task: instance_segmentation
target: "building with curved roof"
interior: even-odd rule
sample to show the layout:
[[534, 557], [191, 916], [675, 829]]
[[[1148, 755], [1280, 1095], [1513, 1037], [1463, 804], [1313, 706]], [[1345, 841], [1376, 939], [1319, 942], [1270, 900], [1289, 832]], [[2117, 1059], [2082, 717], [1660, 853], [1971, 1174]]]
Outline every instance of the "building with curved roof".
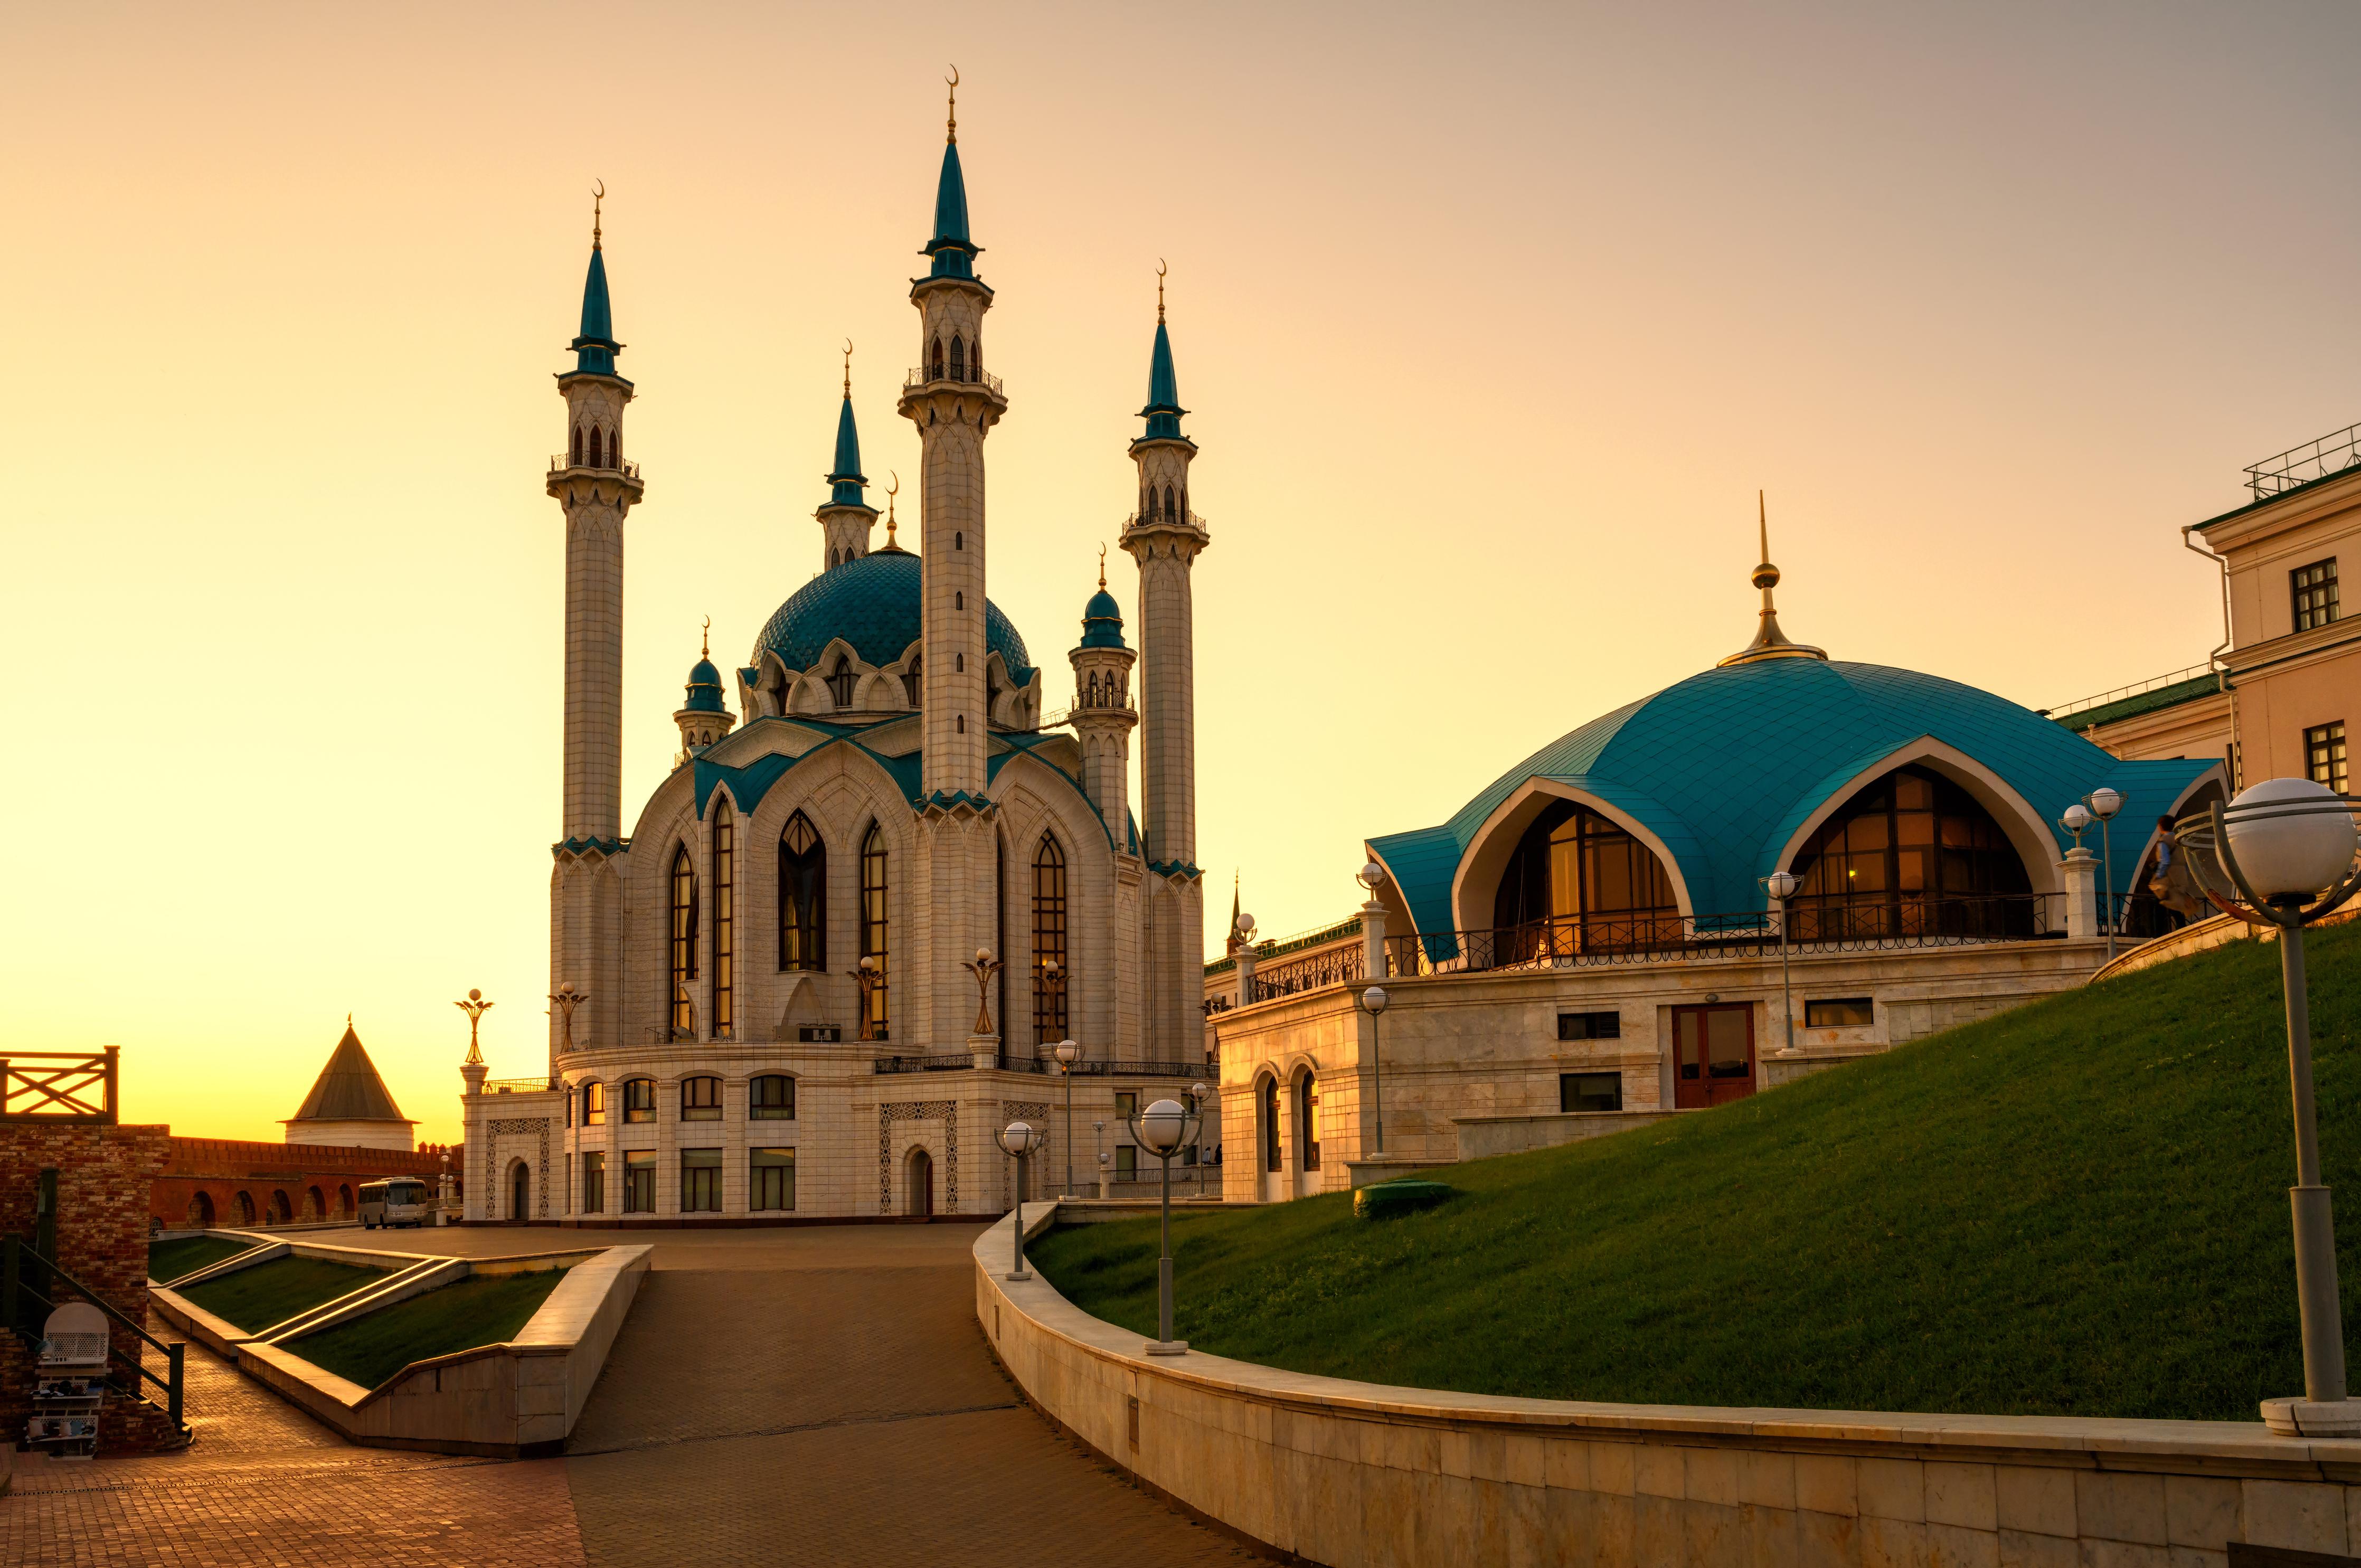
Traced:
[[[1069, 1036], [1089, 1043], [1083, 1115], [1110, 1116], [1117, 1095], [1202, 1076], [1202, 903], [1195, 853], [1191, 567], [1210, 537], [1187, 499], [1191, 460], [1160, 293], [1142, 433], [1130, 443], [1139, 489], [1120, 541], [1140, 567], [1136, 653], [1103, 568], [1068, 657], [1075, 686], [1063, 716], [1045, 713], [1046, 674], [989, 592], [985, 444], [1012, 406], [982, 341], [995, 291], [980, 278], [956, 134], [942, 151], [925, 274], [908, 286], [921, 330], [895, 407], [913, 428], [918, 515], [912, 548], [899, 543], [894, 480], [876, 544], [848, 345], [818, 522], [818, 572], [784, 596], [730, 678], [704, 644], [685, 685], [674, 765], [625, 832], [620, 795], [622, 531], [646, 490], [639, 464], [621, 455], [632, 383], [622, 377], [598, 215], [573, 368], [557, 377], [568, 425], [546, 482], [566, 517], [564, 817], [554, 855], [547, 1073], [500, 1081], [480, 1059], [464, 1065], [469, 1220], [571, 1223], [713, 1223], [998, 1212], [1010, 1201], [1004, 1160], [985, 1156], [1013, 1113], [1046, 1121], [1045, 1052]], [[1144, 754], [1137, 818], [1128, 784], [1135, 728]], [[1068, 1168], [1061, 1120], [1043, 1153]]]

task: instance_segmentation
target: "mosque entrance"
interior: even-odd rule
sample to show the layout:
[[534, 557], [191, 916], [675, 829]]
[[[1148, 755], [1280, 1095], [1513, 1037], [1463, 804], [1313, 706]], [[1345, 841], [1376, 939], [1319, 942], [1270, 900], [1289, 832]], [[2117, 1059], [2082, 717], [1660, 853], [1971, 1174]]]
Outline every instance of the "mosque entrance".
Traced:
[[934, 1212], [934, 1185], [931, 1156], [923, 1148], [914, 1148], [908, 1156], [906, 1170], [907, 1179], [906, 1213], [914, 1217], [928, 1217]]
[[512, 1164], [511, 1175], [511, 1188], [509, 1218], [514, 1222], [524, 1222], [530, 1218], [530, 1172], [522, 1160]]
[[1673, 1008], [1675, 1051], [1675, 1106], [1679, 1109], [1700, 1108], [1722, 1103], [1754, 1093], [1753, 1008], [1749, 1004]]

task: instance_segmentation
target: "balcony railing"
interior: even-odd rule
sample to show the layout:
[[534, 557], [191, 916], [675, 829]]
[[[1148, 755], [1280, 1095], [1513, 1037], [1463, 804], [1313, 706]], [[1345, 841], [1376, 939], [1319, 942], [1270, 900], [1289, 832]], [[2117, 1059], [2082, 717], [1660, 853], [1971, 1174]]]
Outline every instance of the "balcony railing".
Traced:
[[[1093, 1059], [1086, 1058], [1073, 1064], [1072, 1074], [1078, 1077], [1166, 1078], [1213, 1078], [1216, 1070], [1208, 1063]], [[879, 1058], [873, 1065], [877, 1075], [977, 1069], [977, 1062], [971, 1052]], [[994, 1058], [993, 1064], [998, 1070], [1052, 1075], [1060, 1070], [1054, 1058], [1016, 1056], [1004, 1053]]]
[[1250, 1001], [1256, 1003], [1361, 980], [1366, 976], [1365, 944], [1356, 940], [1347, 945], [1319, 949], [1296, 958], [1257, 966], [1252, 978]]
[[[1390, 937], [1385, 941], [1387, 975], [1393, 976], [1629, 964], [1652, 964], [1777, 958], [1783, 945], [1776, 915], [1756, 911], [1719, 916], [1640, 915], [1576, 917], [1495, 929]], [[1888, 950], [2058, 938], [2066, 934], [2062, 894], [2015, 894], [1967, 899], [1794, 904], [1789, 914], [1788, 951], [1797, 955]]]
[[0, 1058], [0, 1122], [66, 1121], [109, 1124], [117, 1123], [118, 1047], [106, 1047], [96, 1052], [11, 1052]]
[[564, 1080], [555, 1074], [541, 1078], [487, 1080], [483, 1091], [489, 1093], [511, 1093], [542, 1092], [562, 1089]]
[[910, 368], [906, 375], [903, 389], [906, 394], [936, 384], [962, 385], [979, 385], [995, 398], [1004, 398], [1002, 380], [995, 376], [972, 369], [962, 375], [931, 374], [925, 366]]
[[564, 454], [552, 455], [548, 472], [553, 475], [571, 469], [593, 473], [616, 474], [629, 481], [637, 482], [640, 478], [640, 466], [637, 463], [608, 464], [592, 464], [572, 459]]
[[2246, 469], [2254, 498], [2260, 500], [2361, 464], [2361, 424], [2357, 424], [2251, 465]]
[[1124, 526], [1126, 532], [1144, 524], [1159, 526], [1169, 524], [1179, 526], [1185, 519], [1185, 524], [1201, 532], [1210, 532], [1209, 522], [1199, 514], [1184, 510], [1178, 517], [1161, 512], [1147, 518], [1137, 511], [1126, 517]]

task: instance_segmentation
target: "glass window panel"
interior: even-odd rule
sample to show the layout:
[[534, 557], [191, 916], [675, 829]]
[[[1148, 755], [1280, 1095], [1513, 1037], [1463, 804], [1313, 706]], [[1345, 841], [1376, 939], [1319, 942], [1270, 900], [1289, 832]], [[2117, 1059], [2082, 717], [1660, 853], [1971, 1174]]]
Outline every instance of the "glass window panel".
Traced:
[[1698, 1014], [1692, 1012], [1675, 1013], [1675, 1022], [1676, 1064], [1679, 1077], [1686, 1080], [1696, 1080], [1702, 1077], [1703, 1047], [1703, 1031]]
[[1854, 853], [1884, 850], [1888, 841], [1888, 822], [1886, 817], [1882, 811], [1876, 814], [1856, 817], [1846, 826], [1846, 847]]
[[1922, 810], [1931, 808], [1934, 804], [1934, 790], [1928, 780], [1916, 773], [1903, 773], [1895, 781], [1895, 805], [1897, 811]]
[[755, 1211], [792, 1211], [796, 1206], [795, 1152], [794, 1148], [752, 1148], [750, 1152], [749, 1209]]
[[1935, 842], [1936, 817], [1929, 812], [1908, 812], [1898, 815], [1895, 820], [1896, 843], [1905, 846], [1926, 846]]
[[1897, 850], [1895, 856], [1897, 888], [1905, 894], [1923, 894], [1928, 886], [1927, 852], [1922, 850]]
[[1709, 1010], [1703, 1014], [1710, 1076], [1716, 1079], [1743, 1078], [1751, 1072], [1749, 1015], [1743, 1009], [1725, 1008]]
[[1806, 1024], [1807, 1027], [1850, 1027], [1872, 1025], [1874, 1019], [1872, 999], [1865, 997], [1822, 1000], [1807, 1000], [1806, 1005]]

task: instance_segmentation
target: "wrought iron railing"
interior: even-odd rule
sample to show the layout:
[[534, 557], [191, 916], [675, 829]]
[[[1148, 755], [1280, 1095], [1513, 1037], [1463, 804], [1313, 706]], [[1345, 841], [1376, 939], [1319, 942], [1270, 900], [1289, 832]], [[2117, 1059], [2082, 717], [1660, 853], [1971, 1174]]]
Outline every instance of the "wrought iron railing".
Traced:
[[926, 366], [910, 368], [906, 376], [903, 389], [905, 392], [915, 391], [933, 383], [970, 384], [982, 386], [997, 398], [1003, 395], [1003, 383], [998, 377], [974, 369], [969, 369], [963, 374], [930, 373]]
[[[1208, 1063], [1092, 1059], [1086, 1057], [1073, 1065], [1071, 1071], [1076, 1077], [1214, 1078], [1216, 1069]], [[974, 1054], [964, 1052], [878, 1058], [873, 1070], [879, 1075], [938, 1071], [975, 1070], [978, 1065]], [[1053, 1058], [1018, 1056], [1003, 1053], [994, 1058], [990, 1065], [1000, 1070], [1052, 1075], [1061, 1070]]]
[[552, 455], [548, 472], [554, 475], [570, 469], [582, 469], [592, 472], [619, 474], [624, 478], [637, 482], [640, 478], [640, 465], [631, 462], [598, 464], [571, 459], [565, 454]]
[[1208, 1017], [1233, 1009], [1236, 1004], [1233, 997], [1225, 995], [1217, 995], [1203, 999], [1201, 1011]]
[[11, 1052], [0, 1058], [0, 1122], [65, 1121], [114, 1124], [117, 1120], [118, 1047], [106, 1047], [96, 1052]]
[[1366, 971], [1366, 944], [1356, 940], [1347, 944], [1314, 950], [1302, 956], [1257, 966], [1251, 980], [1249, 1002], [1258, 1002], [1346, 983], [1364, 978]]
[[[1778, 956], [1783, 941], [1775, 914], [1758, 911], [1726, 915], [1685, 916], [1674, 913], [1574, 917], [1494, 929], [1389, 937], [1385, 941], [1387, 975], [1397, 976], [1518, 969], [1764, 959]], [[2018, 894], [1961, 899], [1824, 903], [1798, 900], [1790, 908], [1786, 946], [1792, 954], [1885, 950], [2062, 938], [2066, 933], [2062, 894]]]
[[2210, 664], [2187, 668], [2050, 708], [2035, 710], [2054, 720], [2062, 719], [2081, 712], [2202, 677], [2219, 679], [2219, 673]]
[[2332, 474], [2361, 465], [2361, 424], [2357, 424], [2262, 460], [2246, 469], [2253, 495], [2259, 501]]
[[484, 1087], [487, 1093], [509, 1093], [537, 1092], [557, 1090], [563, 1087], [563, 1080], [558, 1075], [554, 1074], [542, 1078], [488, 1080]]
[[[142, 1397], [141, 1381], [153, 1385], [164, 1395], [167, 1415], [176, 1431], [185, 1435], [188, 1429], [183, 1420], [184, 1344], [163, 1343], [24, 1240], [12, 1234], [0, 1238], [0, 1328], [16, 1333], [27, 1350], [38, 1349], [41, 1333], [31, 1320], [55, 1310], [59, 1303], [41, 1288], [58, 1280], [165, 1356], [165, 1375], [150, 1373], [140, 1357], [110, 1333], [108, 1384], [127, 1396]], [[43, 1195], [54, 1202], [54, 1190]]]
[[1127, 515], [1124, 526], [1125, 532], [1142, 525], [1180, 525], [1185, 518], [1185, 525], [1202, 532], [1210, 532], [1209, 521], [1192, 511], [1180, 509], [1179, 517], [1160, 511], [1150, 516], [1137, 512]]

